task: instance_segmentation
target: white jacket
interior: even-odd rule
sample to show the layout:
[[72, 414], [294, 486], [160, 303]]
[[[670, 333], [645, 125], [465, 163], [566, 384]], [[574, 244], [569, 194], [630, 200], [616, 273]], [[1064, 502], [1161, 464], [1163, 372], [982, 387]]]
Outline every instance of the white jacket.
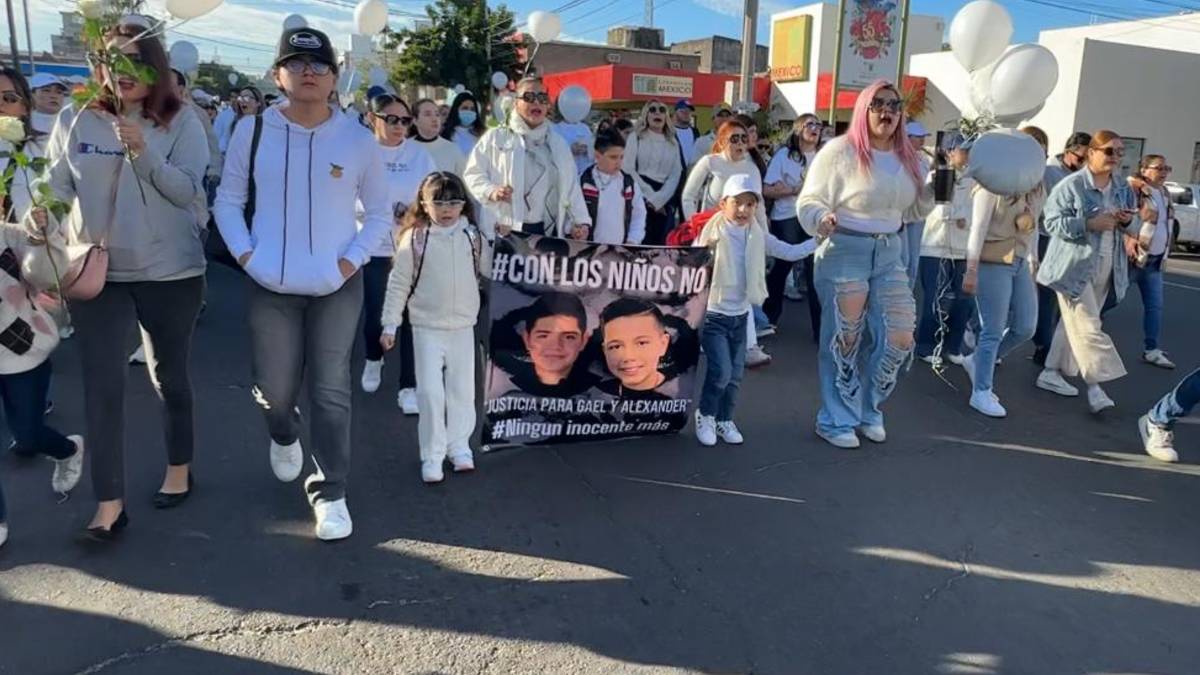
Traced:
[[416, 257], [413, 244], [414, 228], [407, 229], [400, 238], [388, 281], [381, 322], [385, 334], [393, 335], [401, 324], [406, 306], [412, 326], [447, 330], [469, 328], [476, 324], [480, 306], [479, 276], [490, 276], [491, 256], [489, 243], [479, 236], [478, 269], [473, 269], [476, 258], [471, 237], [467, 233], [468, 221], [461, 217], [457, 223], [449, 227], [427, 225], [426, 241], [415, 289], [413, 285]]
[[[253, 226], [248, 229], [243, 212], [247, 197], [249, 152], [253, 130], [252, 116], [239, 121], [228, 148], [221, 184], [213, 211], [217, 224], [231, 254], [236, 258], [253, 251], [244, 269], [257, 283], [273, 292], [309, 296], [325, 296], [338, 290], [345, 282], [337, 264], [341, 257], [360, 267], [391, 232], [392, 215], [378, 141], [363, 127], [333, 109], [330, 119], [312, 130], [292, 123], [283, 114], [284, 106], [274, 106], [263, 112], [263, 126], [255, 165], [256, 205]], [[356, 201], [362, 204], [363, 226], [360, 232], [356, 222]]]
[[[507, 126], [489, 129], [476, 145], [468, 159], [463, 178], [472, 194], [482, 205], [479, 221], [480, 229], [488, 240], [494, 239], [496, 224], [508, 225], [519, 232], [524, 221], [525, 144], [523, 138]], [[574, 158], [566, 141], [559, 134], [551, 132], [546, 136], [558, 175], [559, 203], [556, 210], [556, 230], [547, 231], [547, 235], [564, 237], [570, 235], [570, 225], [591, 223], [579, 184]], [[492, 201], [490, 197], [494, 189], [510, 185], [513, 194], [511, 203]]]
[[967, 256], [968, 241], [972, 219], [973, 201], [972, 193], [976, 183], [972, 178], [960, 176], [955, 182], [951, 202], [944, 204], [936, 204], [926, 219], [922, 239], [920, 256], [925, 257], [958, 260], [965, 260]]

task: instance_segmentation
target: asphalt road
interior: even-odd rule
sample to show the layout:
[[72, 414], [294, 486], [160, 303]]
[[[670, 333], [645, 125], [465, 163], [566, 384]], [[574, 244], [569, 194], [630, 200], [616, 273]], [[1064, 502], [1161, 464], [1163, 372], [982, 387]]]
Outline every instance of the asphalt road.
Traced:
[[[13, 536], [0, 553], [0, 673], [660, 673], [1194, 673], [1200, 670], [1200, 544], [1195, 525], [1200, 508], [1200, 429], [1185, 423], [1177, 435], [1183, 463], [1164, 466], [1142, 455], [1134, 420], [1188, 369], [1200, 363], [1200, 261], [1173, 262], [1164, 335], [1182, 371], [1165, 372], [1140, 363], [1140, 302], [1135, 293], [1108, 321], [1132, 374], [1109, 388], [1119, 407], [1098, 421], [1087, 414], [1083, 400], [1065, 400], [1035, 389], [1027, 349], [1001, 366], [997, 388], [1011, 418], [991, 421], [968, 409], [965, 374], [951, 370], [948, 385], [923, 367], [907, 374], [887, 408], [891, 441], [859, 451], [837, 451], [814, 438], [815, 360], [803, 304], [789, 303], [781, 335], [767, 342], [776, 363], [748, 375], [737, 417], [749, 441], [744, 447], [701, 448], [691, 437], [496, 452], [479, 458], [479, 472], [430, 488], [419, 483], [414, 419], [399, 416], [392, 388], [355, 398], [355, 452], [350, 501], [356, 528], [352, 540], [332, 545], [314, 541], [300, 483], [282, 485], [270, 475], [265, 428], [249, 395], [247, 343], [237, 280], [224, 269], [210, 272], [210, 302], [196, 339], [194, 365], [199, 434], [196, 495], [180, 510], [158, 513], [148, 506], [165, 462], [155, 400], [143, 368], [134, 368], [127, 404], [131, 527], [119, 545], [98, 552], [72, 541], [93, 510], [87, 475], [69, 503], [56, 504], [47, 463], [0, 459]], [[68, 433], [82, 428], [77, 357], [69, 342], [57, 359], [55, 423]]]

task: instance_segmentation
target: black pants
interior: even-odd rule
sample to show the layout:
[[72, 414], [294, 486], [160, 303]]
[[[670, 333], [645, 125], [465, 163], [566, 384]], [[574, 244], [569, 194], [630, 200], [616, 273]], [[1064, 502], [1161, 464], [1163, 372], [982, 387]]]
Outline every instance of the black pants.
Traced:
[[[1048, 353], [1060, 318], [1057, 293], [1053, 289], [1037, 284], [1038, 304], [1038, 315], [1035, 333], [1032, 341], [1036, 347], [1034, 359], [1039, 365], [1044, 365]], [[1050, 237], [1044, 234], [1039, 238], [1039, 260], [1044, 260]]]
[[521, 232], [527, 234], [546, 235], [544, 220], [543, 222], [531, 223], [523, 223], [521, 227]]
[[[108, 282], [97, 298], [84, 302], [75, 302], [72, 308], [81, 353], [87, 439], [96, 500], [105, 501], [124, 498], [124, 457], [125, 385], [129, 371], [129, 347], [135, 330], [140, 323], [150, 378], [160, 398], [168, 463], [174, 466], [192, 463], [194, 447], [193, 393], [189, 366], [192, 337], [205, 289], [205, 277], [197, 277], [173, 281], [120, 283]], [[138, 421], [144, 423], [146, 418], [139, 414]]]
[[[0, 375], [0, 393], [6, 418], [15, 443], [18, 454], [25, 455], [43, 454], [54, 459], [66, 459], [76, 452], [75, 445], [63, 435], [45, 424], [45, 410], [52, 369], [50, 361], [46, 360], [38, 366], [26, 372]], [[0, 523], [6, 523], [6, 508], [2, 490], [0, 490]]]
[[[673, 229], [675, 221], [672, 207], [668, 203], [661, 212], [657, 211], [647, 202], [646, 207], [645, 235], [641, 244], [659, 246], [665, 245], [668, 233]], [[642, 180], [654, 190], [660, 190], [664, 184], [642, 175]]]
[[[384, 357], [384, 352], [380, 343], [382, 311], [391, 267], [391, 257], [372, 257], [363, 268], [363, 334], [365, 358], [371, 361], [381, 361]], [[401, 369], [399, 380], [399, 389], [416, 388], [412, 329], [406, 309], [397, 337]]]
[[[785, 291], [787, 279], [794, 266], [793, 262], [775, 259], [767, 276], [768, 297], [763, 306], [763, 310], [772, 324], [778, 324], [783, 312]], [[813, 274], [812, 259], [805, 261], [804, 272], [806, 287], [806, 297], [814, 339], [815, 343], [820, 333], [821, 304], [816, 292]], [[802, 228], [797, 218], [790, 218], [782, 220], [771, 220], [770, 225], [770, 232], [784, 242], [791, 244], [800, 243], [811, 238]]]

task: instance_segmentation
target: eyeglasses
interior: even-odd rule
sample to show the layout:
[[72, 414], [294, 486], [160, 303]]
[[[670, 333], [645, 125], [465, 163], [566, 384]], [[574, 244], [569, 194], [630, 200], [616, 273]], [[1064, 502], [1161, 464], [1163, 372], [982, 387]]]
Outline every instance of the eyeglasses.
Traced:
[[749, 138], [748, 134], [731, 134], [728, 141], [732, 144], [745, 144], [749, 143]]
[[375, 114], [375, 117], [385, 122], [386, 125], [395, 127], [396, 126], [402, 126], [406, 127], [412, 125], [414, 118], [410, 116], [388, 115]]
[[824, 125], [820, 122], [811, 121], [804, 124], [803, 128], [807, 130], [821, 130]]
[[887, 99], [873, 98], [868, 106], [869, 112], [879, 113], [888, 112], [895, 113], [899, 112], [902, 106], [902, 102], [898, 99]]
[[307, 70], [313, 74], [319, 76], [323, 76], [329, 74], [332, 70], [332, 66], [327, 63], [303, 59], [296, 58], [285, 61], [283, 64], [286, 70], [293, 74], [302, 74]]
[[1063, 154], [1073, 156], [1077, 161], [1084, 161], [1086, 158], [1085, 154], [1075, 151], [1068, 151]]
[[664, 106], [648, 106], [647, 110], [649, 114], [664, 114], [669, 110]]
[[548, 93], [542, 92], [526, 92], [520, 95], [521, 100], [528, 104], [550, 104], [551, 99]]
[[1167, 165], [1153, 165], [1145, 167], [1149, 170], [1155, 170], [1164, 173], [1170, 173], [1174, 170], [1171, 166]]
[[249, 94], [242, 94], [237, 97], [239, 101], [248, 103], [249, 102], [253, 102], [257, 103], [258, 99], [254, 96]]
[[462, 208], [465, 204], [465, 200], [429, 200], [427, 204], [439, 209], [445, 209]]
[[1103, 147], [1105, 148], [1090, 148], [1093, 150], [1103, 153], [1106, 157], [1113, 158], [1113, 157], [1122, 158], [1125, 156], [1125, 152], [1124, 148]]
[[5, 91], [0, 96], [4, 103], [9, 104], [14, 104], [24, 102], [24, 98], [14, 91]]

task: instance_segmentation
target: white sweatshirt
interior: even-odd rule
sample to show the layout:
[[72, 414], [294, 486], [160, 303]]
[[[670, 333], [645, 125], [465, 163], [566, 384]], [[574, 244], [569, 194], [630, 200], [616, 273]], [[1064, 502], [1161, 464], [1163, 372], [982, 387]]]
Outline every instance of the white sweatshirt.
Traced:
[[[385, 174], [388, 186], [388, 202], [391, 213], [395, 213], [397, 204], [405, 209], [417, 199], [420, 185], [428, 175], [437, 171], [433, 158], [422, 144], [407, 140], [398, 146], [380, 146]], [[390, 230], [389, 235], [372, 250], [372, 257], [391, 257], [395, 250], [393, 237]], [[361, 232], [363, 224], [360, 210], [358, 225]]]
[[[228, 147], [224, 170], [213, 212], [224, 240], [235, 259], [252, 251], [244, 269], [257, 283], [273, 292], [309, 296], [325, 296], [338, 290], [345, 283], [337, 261], [344, 258], [357, 267], [363, 265], [391, 231], [392, 217], [380, 148], [376, 140], [365, 128], [331, 108], [331, 118], [312, 130], [292, 123], [283, 115], [286, 103], [265, 110], [255, 169], [257, 199], [253, 225], [248, 229], [243, 210], [247, 199], [249, 153], [253, 130], [253, 117], [240, 120]], [[361, 232], [356, 223], [356, 205], [361, 201], [364, 222]]]
[[[687, 178], [682, 195], [682, 207], [685, 219], [691, 218], [695, 213], [713, 208], [719, 203], [725, 182], [733, 175], [744, 174], [754, 177], [761, 183], [762, 176], [748, 153], [740, 161], [733, 161], [720, 154], [707, 154], [698, 159]], [[762, 221], [766, 222], [765, 207], [760, 199], [759, 206]]]
[[948, 204], [936, 204], [926, 219], [922, 239], [920, 255], [924, 257], [957, 260], [966, 260], [969, 231], [972, 219], [974, 179], [960, 175], [955, 182], [951, 200]]
[[[663, 134], [647, 130], [643, 134], [633, 133], [628, 137], [623, 164], [624, 171], [634, 176], [646, 200], [655, 208], [661, 209], [674, 195], [682, 176], [682, 166], [679, 145], [674, 136], [669, 138]], [[642, 178], [645, 177], [662, 184], [661, 189], [656, 190]]]
[[411, 136], [408, 140], [422, 145], [432, 157], [438, 170], [451, 173], [462, 178], [465, 170], [467, 156], [462, 152], [457, 143], [446, 139], [439, 135], [430, 140], [425, 140], [417, 136]]
[[400, 238], [389, 279], [382, 314], [382, 325], [385, 334], [393, 335], [401, 324], [406, 306], [412, 326], [447, 330], [467, 328], [476, 325], [480, 304], [478, 276], [489, 276], [491, 267], [491, 250], [487, 241], [477, 231], [478, 270], [472, 269], [476, 259], [471, 238], [467, 233], [468, 221], [461, 217], [456, 224], [449, 226], [429, 225], [419, 276], [413, 290], [414, 261], [413, 228], [406, 230]]

